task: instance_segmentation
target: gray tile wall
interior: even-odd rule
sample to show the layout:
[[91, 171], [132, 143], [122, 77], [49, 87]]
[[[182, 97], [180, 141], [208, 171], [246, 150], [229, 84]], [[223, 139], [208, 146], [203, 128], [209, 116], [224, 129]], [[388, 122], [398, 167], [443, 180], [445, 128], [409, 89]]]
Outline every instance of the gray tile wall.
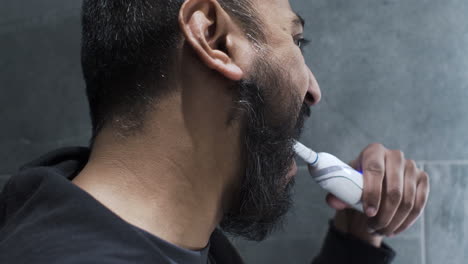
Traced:
[[79, 11], [82, 1], [26, 1], [2, 0], [0, 11], [0, 87], [2, 96], [0, 96], [0, 118], [2, 125], [0, 132], [0, 173], [12, 173], [23, 163], [51, 149], [72, 144], [85, 144], [89, 137], [89, 122], [87, 106], [80, 66], [80, 24]]
[[431, 177], [432, 194], [429, 200], [425, 215], [425, 245], [427, 257], [427, 264], [445, 263], [446, 264], [457, 264], [466, 263], [468, 258], [468, 190], [468, 162], [448, 163], [436, 163], [428, 163], [425, 167]]
[[2, 190], [4, 186], [10, 177], [10, 175], [0, 175], [0, 190]]
[[315, 110], [305, 132], [304, 141], [318, 149], [334, 153], [346, 160], [353, 158], [357, 150], [374, 141], [382, 142], [392, 148], [399, 148], [416, 160], [455, 160], [468, 158], [466, 147], [468, 143], [467, 133], [468, 123], [467, 106], [465, 102], [468, 97], [468, 30], [467, 24], [468, 2], [464, 0], [439, 1], [435, 0], [296, 0], [291, 3], [306, 20], [306, 35], [312, 42], [306, 52], [306, 60], [321, 85], [324, 100]]
[[[313, 42], [304, 55], [322, 87], [323, 99], [306, 125], [303, 141], [317, 150], [331, 152], [345, 160], [351, 160], [363, 147], [372, 142], [381, 142], [392, 148], [402, 149], [410, 158], [418, 160], [431, 176], [432, 191], [429, 203], [424, 215], [408, 232], [388, 241], [399, 253], [396, 263], [426, 264], [441, 263], [465, 263], [468, 233], [468, 186], [468, 152], [465, 148], [468, 144], [468, 106], [465, 102], [468, 97], [468, 2], [464, 0], [358, 0], [292, 0], [292, 4], [307, 21], [306, 36]], [[23, 163], [49, 150], [62, 146], [86, 144], [90, 134], [89, 119], [79, 61], [79, 44], [80, 40], [79, 9], [82, 1], [66, 0], [21, 1], [3, 0], [0, 9], [0, 106], [0, 176], [0, 186]], [[260, 244], [236, 240], [236, 244], [249, 263], [308, 263], [318, 251], [326, 231], [327, 221], [334, 214], [323, 202], [325, 193], [313, 184], [302, 167], [297, 178], [295, 210], [288, 215], [288, 224], [283, 232], [279, 232]]]

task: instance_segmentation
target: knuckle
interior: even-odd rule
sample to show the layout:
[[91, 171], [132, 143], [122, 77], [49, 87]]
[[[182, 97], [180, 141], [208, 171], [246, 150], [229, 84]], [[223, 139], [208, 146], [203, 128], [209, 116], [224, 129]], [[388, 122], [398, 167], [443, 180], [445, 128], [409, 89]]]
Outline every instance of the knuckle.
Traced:
[[383, 145], [383, 144], [376, 142], [375, 142], [371, 144], [367, 147], [370, 148], [385, 148]]
[[364, 169], [364, 170], [378, 174], [383, 174], [384, 170], [384, 169], [381, 163], [376, 160], [372, 160], [367, 163], [365, 168]]
[[409, 169], [416, 169], [417, 167], [416, 162], [414, 160], [408, 159], [410, 160], [406, 160], [406, 167]]
[[371, 146], [373, 145], [370, 145], [368, 146], [363, 150], [361, 154], [363, 154], [361, 155], [364, 156], [364, 157], [367, 156], [373, 155], [372, 154], [374, 150], [375, 149]]
[[429, 175], [424, 171], [422, 171], [420, 175], [420, 181], [427, 183], [429, 183]]
[[423, 172], [419, 177], [420, 177], [418, 181], [418, 192], [423, 192], [424, 196], [426, 196], [429, 194], [430, 190], [430, 181], [429, 177], [427, 173]]
[[405, 153], [400, 150], [392, 150], [391, 152], [392, 154], [397, 160], [402, 162], [403, 163], [405, 159]]
[[400, 203], [402, 198], [402, 191], [398, 189], [392, 189], [388, 191], [387, 198], [390, 204], [395, 205]]
[[405, 153], [404, 152], [399, 150], [399, 154], [402, 160], [405, 160]]
[[418, 177], [418, 173], [419, 169], [418, 169], [417, 165], [414, 160], [408, 160], [406, 161], [405, 170], [405, 177], [409, 177], [411, 179], [417, 179]]
[[386, 148], [381, 144], [379, 143], [371, 143], [373, 144], [369, 144], [363, 151], [362, 154], [365, 156], [373, 154], [378, 150], [380, 151], [381, 150]]

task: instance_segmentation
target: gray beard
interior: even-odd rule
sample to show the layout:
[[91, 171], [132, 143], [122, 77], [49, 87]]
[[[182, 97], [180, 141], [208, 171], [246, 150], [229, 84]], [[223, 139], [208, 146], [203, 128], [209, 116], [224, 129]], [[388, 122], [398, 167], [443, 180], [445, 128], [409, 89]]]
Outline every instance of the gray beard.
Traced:
[[[297, 91], [292, 87], [288, 90], [287, 82], [273, 79], [283, 75], [276, 73], [271, 66], [262, 61], [254, 68], [261, 73], [253, 76], [261, 76], [267, 73], [275, 73], [274, 78], [250, 81], [242, 81], [236, 86], [239, 90], [238, 109], [246, 121], [247, 126], [244, 138], [245, 160], [246, 165], [245, 174], [241, 182], [240, 188], [230, 209], [225, 214], [220, 225], [224, 231], [234, 236], [239, 236], [249, 240], [259, 241], [263, 240], [275, 230], [282, 228], [284, 224], [284, 217], [292, 206], [291, 192], [294, 185], [294, 178], [288, 181], [286, 177], [294, 158], [293, 146], [294, 140], [298, 138], [303, 128], [305, 116], [310, 116], [310, 111], [306, 104], [300, 104], [301, 100], [292, 96], [282, 118], [277, 115], [272, 115], [270, 110], [276, 107], [272, 100], [265, 95], [265, 90], [282, 89], [289, 91]], [[300, 109], [298, 119], [290, 117], [296, 117]]]

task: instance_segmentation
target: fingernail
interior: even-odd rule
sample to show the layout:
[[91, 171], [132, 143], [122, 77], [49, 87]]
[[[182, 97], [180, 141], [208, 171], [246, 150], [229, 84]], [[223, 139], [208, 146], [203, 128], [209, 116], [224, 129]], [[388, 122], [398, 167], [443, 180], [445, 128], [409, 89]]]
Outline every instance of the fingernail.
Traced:
[[371, 206], [372, 207], [368, 207], [366, 210], [366, 214], [370, 217], [371, 217], [375, 216], [376, 212], [376, 209], [375, 208]]
[[372, 228], [368, 227], [367, 226], [367, 231], [370, 235], [371, 234], [375, 233], [376, 230]]

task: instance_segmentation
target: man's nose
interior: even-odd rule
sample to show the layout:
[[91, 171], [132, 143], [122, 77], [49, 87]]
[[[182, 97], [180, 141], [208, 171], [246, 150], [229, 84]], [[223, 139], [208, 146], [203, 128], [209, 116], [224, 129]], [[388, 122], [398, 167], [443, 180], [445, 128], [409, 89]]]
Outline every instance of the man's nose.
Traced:
[[312, 106], [318, 104], [321, 99], [321, 91], [318, 83], [314, 75], [310, 69], [309, 70], [309, 84], [307, 92], [304, 100], [307, 105]]

